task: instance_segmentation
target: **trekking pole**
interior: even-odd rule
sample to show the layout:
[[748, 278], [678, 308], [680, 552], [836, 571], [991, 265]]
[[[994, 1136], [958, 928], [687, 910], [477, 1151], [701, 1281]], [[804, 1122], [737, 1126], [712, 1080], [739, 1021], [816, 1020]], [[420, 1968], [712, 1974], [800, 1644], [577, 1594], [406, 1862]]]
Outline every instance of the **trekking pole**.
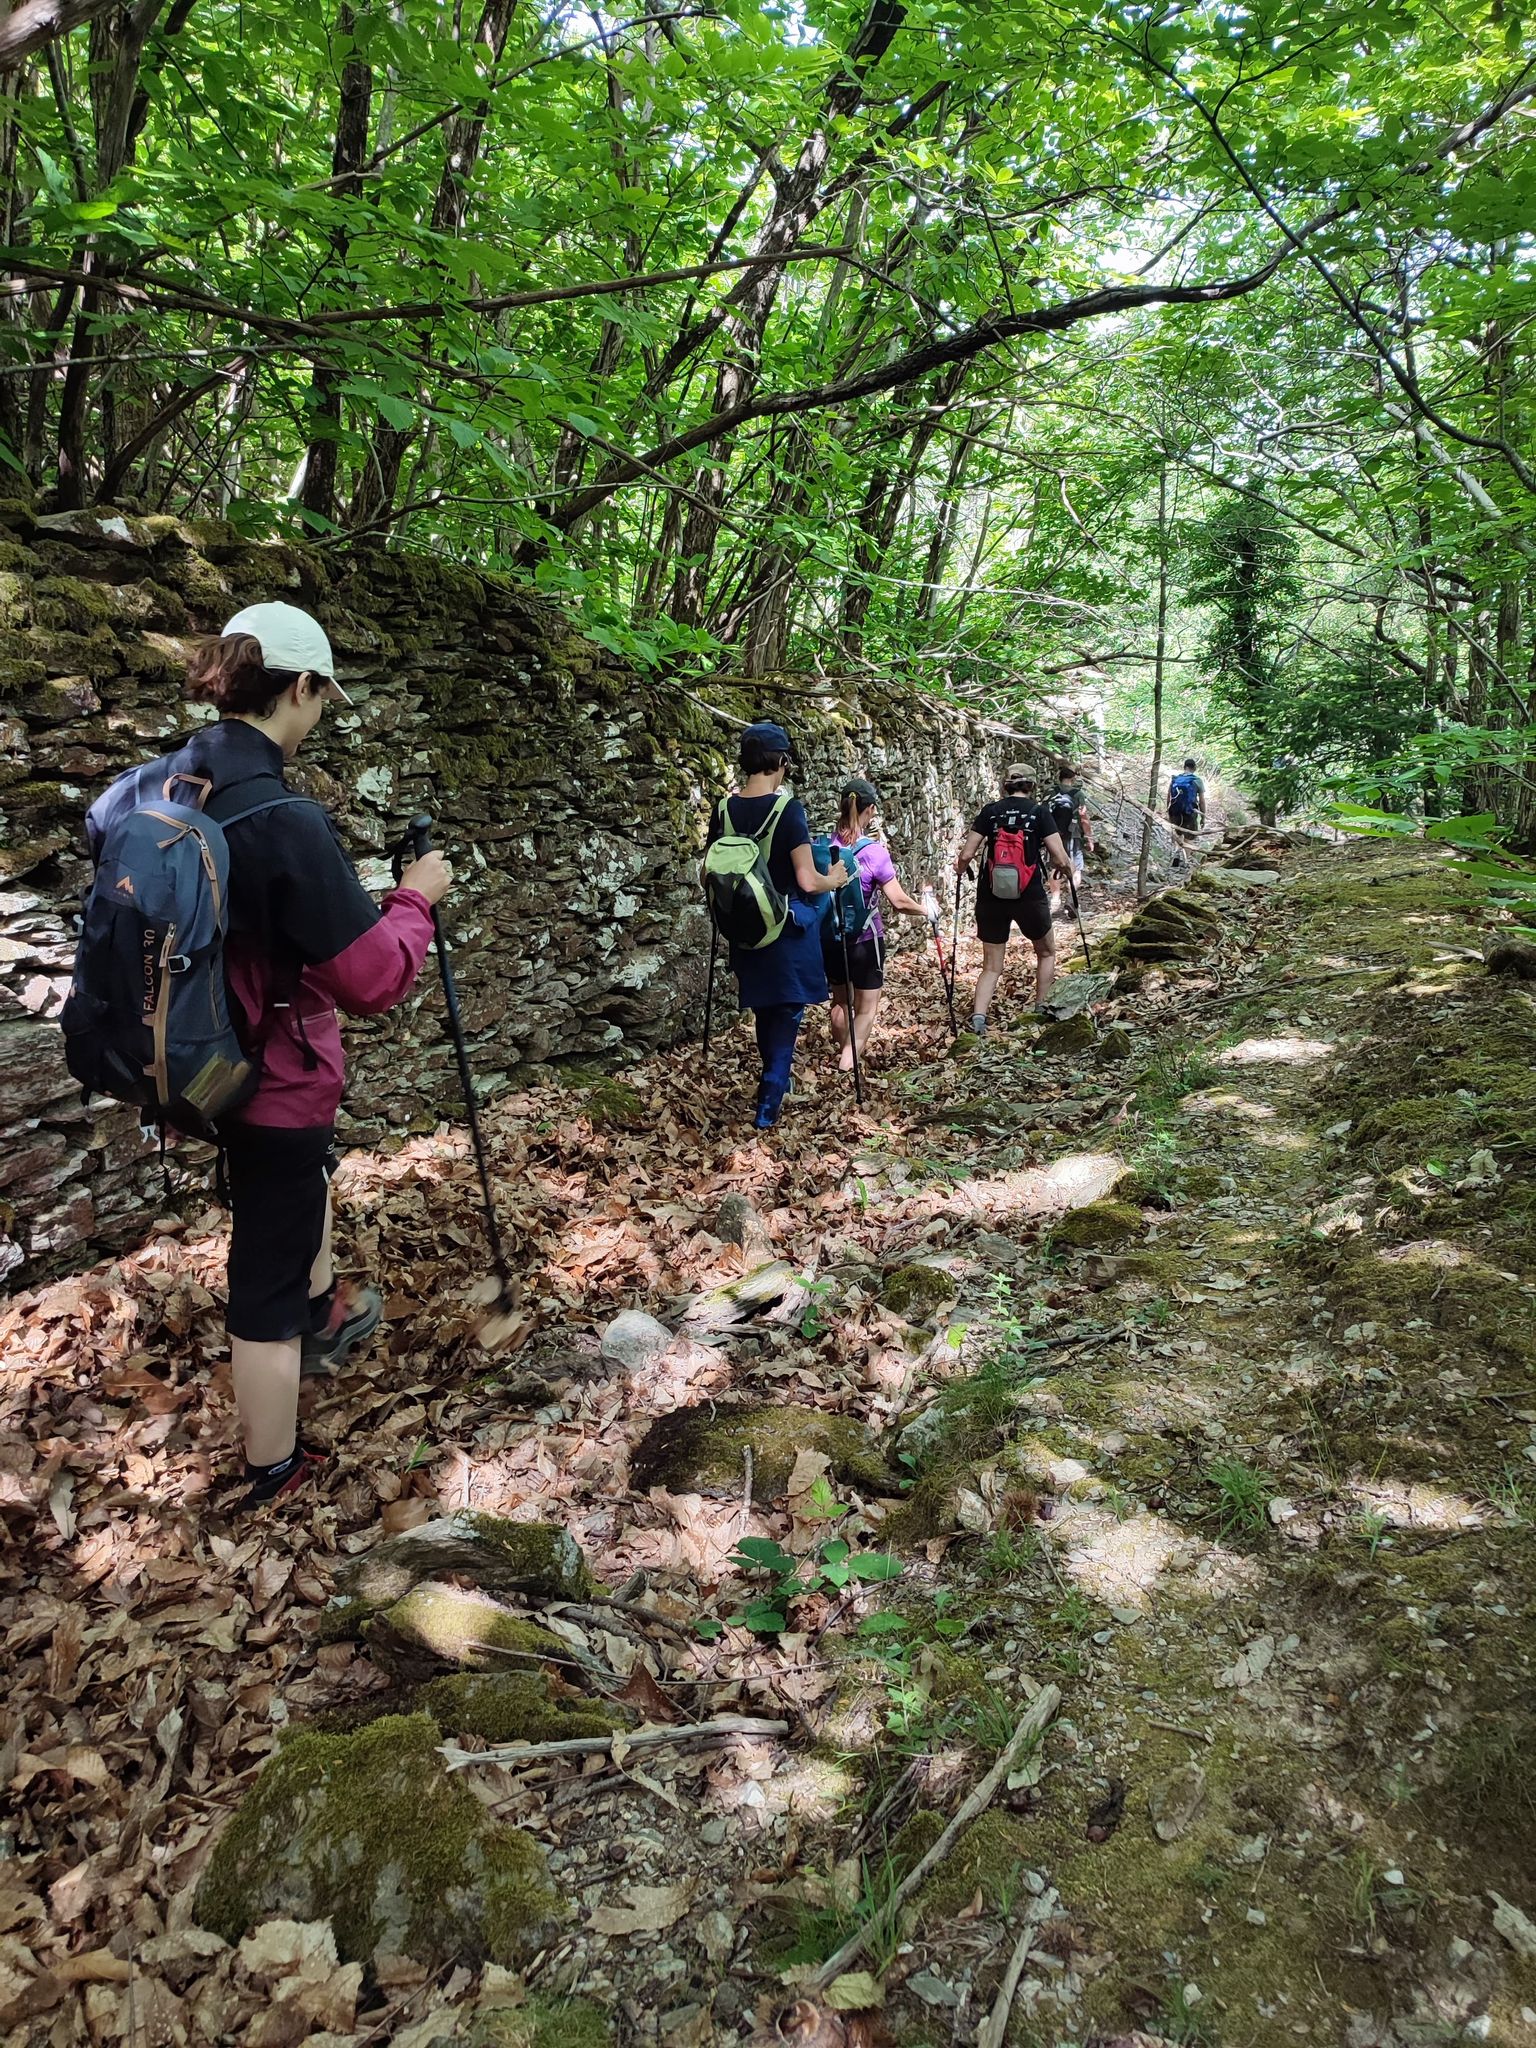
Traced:
[[925, 885], [922, 899], [923, 909], [929, 923], [935, 947], [940, 975], [945, 994], [952, 1034], [959, 1035], [953, 999], [953, 983], [946, 968], [940, 931], [940, 915], [937, 900], [931, 888]]
[[703, 1040], [703, 1057], [708, 1058], [711, 1034], [714, 977], [718, 948], [719, 931], [711, 910], [711, 943], [709, 960]]
[[834, 902], [833, 914], [838, 920], [844, 967], [844, 986], [847, 997], [847, 1016], [856, 1102], [862, 1110], [864, 1102], [856, 1027], [856, 993], [852, 983], [847, 934], [841, 913], [841, 907]]
[[961, 899], [964, 876], [964, 871], [957, 871], [952, 928], [949, 983], [951, 1010], [953, 1015], [953, 996], [958, 970], [958, 951]]
[[[517, 1306], [517, 1292], [507, 1261], [499, 1229], [466, 1044], [448, 946], [438, 905], [432, 907], [435, 949], [475, 1161], [481, 1189], [487, 1235], [493, 1266], [499, 1285], [497, 1305], [504, 1310]], [[407, 832], [412, 858], [419, 859], [431, 850], [432, 816], [424, 813], [413, 818]]]
[[1085, 930], [1083, 925], [1074, 877], [1069, 872], [1067, 879], [1073, 909], [1084, 953], [1085, 969], [1092, 972], [1091, 957]]

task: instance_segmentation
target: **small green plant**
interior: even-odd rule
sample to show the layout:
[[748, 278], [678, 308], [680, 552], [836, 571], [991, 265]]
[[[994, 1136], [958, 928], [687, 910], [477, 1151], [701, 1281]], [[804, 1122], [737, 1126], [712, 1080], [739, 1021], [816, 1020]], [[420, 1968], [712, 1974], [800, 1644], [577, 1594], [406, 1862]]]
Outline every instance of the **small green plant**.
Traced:
[[1248, 1534], [1261, 1534], [1267, 1525], [1271, 1490], [1264, 1476], [1240, 1458], [1229, 1456], [1213, 1460], [1206, 1469], [1206, 1478], [1217, 1494], [1221, 1533], [1225, 1535], [1237, 1531]]
[[1362, 1513], [1359, 1519], [1359, 1529], [1362, 1539], [1366, 1542], [1370, 1557], [1374, 1559], [1378, 1550], [1384, 1543], [1390, 1546], [1391, 1538], [1389, 1533], [1392, 1527], [1391, 1519], [1379, 1510], [1370, 1510]]
[[811, 1298], [802, 1313], [799, 1325], [800, 1336], [808, 1341], [815, 1341], [825, 1334], [831, 1325], [823, 1311], [834, 1290], [833, 1283], [801, 1275], [800, 1282]]
[[1079, 1637], [1087, 1633], [1096, 1625], [1097, 1613], [1093, 1602], [1079, 1591], [1074, 1589], [1067, 1592], [1054, 1609], [1054, 1618], [1074, 1635]]
[[1002, 1527], [992, 1535], [980, 1561], [982, 1573], [989, 1578], [998, 1579], [1012, 1577], [1025, 1571], [1038, 1560], [1041, 1540], [1033, 1530], [1013, 1531]]
[[1488, 1499], [1508, 1521], [1529, 1525], [1536, 1520], [1536, 1478], [1506, 1465], [1498, 1481], [1488, 1488]]
[[855, 1553], [849, 1543], [837, 1537], [826, 1541], [810, 1556], [795, 1556], [771, 1538], [742, 1538], [729, 1561], [744, 1573], [765, 1573], [769, 1587], [730, 1618], [733, 1625], [743, 1625], [760, 1634], [773, 1635], [787, 1631], [793, 1601], [819, 1591], [845, 1589], [851, 1582], [880, 1583], [900, 1575], [901, 1562], [888, 1552]]
[[770, 1944], [774, 1967], [781, 1970], [824, 1963], [859, 1929], [874, 1925], [876, 1930], [864, 1949], [868, 1968], [877, 1975], [884, 1973], [894, 1958], [899, 1941], [899, 1919], [890, 1915], [890, 1902], [902, 1876], [889, 1854], [861, 1860], [858, 1897], [839, 1901], [832, 1883], [825, 1884], [826, 1903], [797, 1903], [786, 1940]]
[[996, 1754], [1000, 1753], [1012, 1738], [1018, 1721], [1017, 1709], [990, 1685], [981, 1695], [966, 1700], [956, 1715], [956, 1724], [978, 1747]]
[[1203, 2001], [1192, 2000], [1190, 1996], [1191, 1987], [1176, 1979], [1170, 1985], [1163, 2001], [1162, 2015], [1156, 2031], [1169, 2041], [1184, 2044], [1184, 2048], [1218, 2048], [1219, 2038], [1211, 2019], [1203, 2010]]

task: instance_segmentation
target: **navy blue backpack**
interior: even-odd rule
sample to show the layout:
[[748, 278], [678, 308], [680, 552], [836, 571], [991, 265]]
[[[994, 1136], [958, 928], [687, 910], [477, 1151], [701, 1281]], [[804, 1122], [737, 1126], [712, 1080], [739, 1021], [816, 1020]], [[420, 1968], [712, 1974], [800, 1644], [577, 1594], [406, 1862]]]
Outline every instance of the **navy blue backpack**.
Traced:
[[228, 922], [229, 853], [224, 828], [238, 820], [307, 799], [285, 794], [216, 820], [195, 807], [167, 799], [142, 802], [109, 825], [86, 904], [69, 995], [61, 1013], [68, 1069], [87, 1094], [99, 1093], [137, 1107], [144, 1120], [208, 1138], [215, 1119], [247, 1101], [260, 1079], [260, 1050], [246, 1051], [231, 1020], [224, 959]]
[[[874, 897], [866, 894], [862, 871], [858, 871], [836, 890], [815, 899], [821, 915], [833, 935], [852, 944], [863, 935], [878, 904]], [[832, 860], [840, 857], [840, 853], [834, 853], [829, 835], [812, 840], [813, 856], [820, 873], [830, 872]], [[855, 856], [875, 842], [873, 836], [862, 836], [849, 849]]]

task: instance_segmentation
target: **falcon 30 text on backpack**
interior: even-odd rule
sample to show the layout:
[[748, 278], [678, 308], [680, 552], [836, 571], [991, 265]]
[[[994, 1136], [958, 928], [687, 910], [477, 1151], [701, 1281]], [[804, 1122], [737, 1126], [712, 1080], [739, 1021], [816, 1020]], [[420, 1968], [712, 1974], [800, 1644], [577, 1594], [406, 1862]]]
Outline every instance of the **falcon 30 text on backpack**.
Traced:
[[185, 777], [172, 776], [162, 800], [146, 800], [117, 819], [108, 830], [86, 902], [70, 992], [61, 1014], [68, 1069], [87, 1093], [99, 1093], [138, 1107], [145, 1119], [198, 1136], [211, 1136], [213, 1121], [250, 1098], [261, 1076], [260, 1047], [244, 1048], [231, 1020], [223, 954], [228, 931], [229, 825], [259, 813], [312, 800], [286, 793], [216, 820], [193, 805], [172, 800], [168, 792]]
[[757, 833], [738, 832], [732, 823], [728, 799], [721, 799], [717, 813], [721, 832], [707, 848], [704, 863], [706, 897], [716, 930], [732, 944], [744, 950], [757, 950], [769, 946], [782, 934], [790, 909], [788, 897], [775, 885], [768, 867], [768, 850], [779, 821], [792, 798], [789, 791], [780, 791]]
[[1021, 802], [1009, 805], [1001, 814], [992, 836], [987, 865], [987, 878], [992, 896], [998, 901], [1014, 901], [1022, 898], [1036, 872], [1037, 860], [1030, 847], [1030, 839], [1038, 829], [1038, 813], [1035, 804]]

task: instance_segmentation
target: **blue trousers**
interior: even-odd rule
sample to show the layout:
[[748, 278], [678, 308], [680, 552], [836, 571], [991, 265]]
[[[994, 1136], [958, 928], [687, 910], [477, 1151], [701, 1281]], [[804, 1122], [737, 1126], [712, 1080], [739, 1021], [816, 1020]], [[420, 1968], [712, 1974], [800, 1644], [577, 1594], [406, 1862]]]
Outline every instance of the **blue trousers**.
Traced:
[[778, 1004], [759, 1008], [754, 1011], [756, 1038], [763, 1066], [757, 1101], [756, 1128], [769, 1129], [777, 1122], [783, 1098], [789, 1084], [795, 1047], [805, 1008], [805, 1004]]

